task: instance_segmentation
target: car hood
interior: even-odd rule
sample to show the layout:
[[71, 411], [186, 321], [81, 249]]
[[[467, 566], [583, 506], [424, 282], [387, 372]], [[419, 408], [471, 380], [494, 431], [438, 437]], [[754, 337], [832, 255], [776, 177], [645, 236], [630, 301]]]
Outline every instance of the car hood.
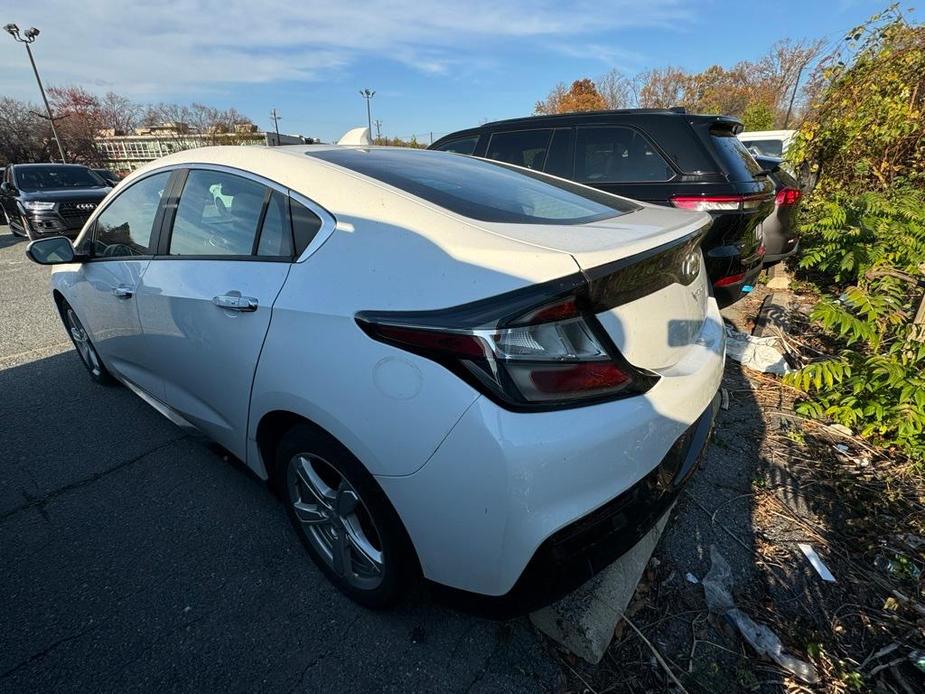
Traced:
[[55, 190], [25, 191], [20, 191], [19, 199], [23, 201], [31, 200], [40, 201], [51, 201], [55, 202], [62, 201], [80, 200], [101, 201], [113, 189], [109, 187], [103, 188], [74, 188]]

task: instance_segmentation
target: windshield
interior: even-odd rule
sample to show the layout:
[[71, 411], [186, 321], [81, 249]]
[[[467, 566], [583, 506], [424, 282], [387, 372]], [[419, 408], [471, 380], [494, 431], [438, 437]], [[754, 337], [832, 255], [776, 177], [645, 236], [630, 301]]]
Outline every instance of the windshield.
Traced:
[[17, 187], [23, 191], [29, 192], [47, 190], [56, 190], [78, 188], [90, 188], [105, 187], [109, 185], [97, 175], [88, 169], [80, 166], [43, 165], [18, 168], [14, 170]]
[[404, 151], [385, 149], [342, 149], [308, 151], [307, 154], [378, 180], [461, 215], [481, 221], [534, 224], [582, 224], [613, 217], [639, 208], [632, 202], [572, 183], [501, 163], [463, 156], [432, 151]]

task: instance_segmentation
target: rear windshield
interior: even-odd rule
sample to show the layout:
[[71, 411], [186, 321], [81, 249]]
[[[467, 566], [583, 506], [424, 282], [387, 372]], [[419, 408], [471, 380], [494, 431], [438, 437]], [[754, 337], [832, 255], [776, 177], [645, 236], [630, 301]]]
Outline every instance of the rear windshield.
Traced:
[[754, 159], [744, 143], [739, 140], [732, 132], [724, 129], [711, 129], [710, 134], [721, 163], [731, 180], [740, 181], [752, 180], [756, 174], [760, 173], [763, 169]]
[[545, 175], [498, 162], [432, 151], [406, 151], [386, 149], [362, 149], [345, 148], [306, 152], [309, 155], [373, 178], [456, 213], [479, 221], [533, 224], [581, 224], [614, 217], [639, 208], [632, 202]]
[[78, 188], [108, 187], [107, 183], [89, 169], [77, 166], [43, 165], [18, 168], [14, 170], [17, 188], [27, 192]]

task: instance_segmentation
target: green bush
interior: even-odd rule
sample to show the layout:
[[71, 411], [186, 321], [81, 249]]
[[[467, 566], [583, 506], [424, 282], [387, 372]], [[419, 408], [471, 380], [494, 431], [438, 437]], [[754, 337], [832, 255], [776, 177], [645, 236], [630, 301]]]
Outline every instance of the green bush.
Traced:
[[813, 362], [784, 379], [810, 396], [797, 406], [797, 412], [816, 418], [830, 418], [886, 445], [896, 445], [917, 461], [925, 461], [925, 327], [911, 323], [920, 295], [913, 282], [925, 258], [925, 193], [908, 188], [891, 194], [867, 193], [858, 197], [843, 192], [811, 203], [805, 211], [809, 221], [802, 226], [807, 249], [799, 264], [822, 274], [836, 292], [822, 297], [811, 313], [811, 319], [830, 336], [837, 349], [836, 357]]

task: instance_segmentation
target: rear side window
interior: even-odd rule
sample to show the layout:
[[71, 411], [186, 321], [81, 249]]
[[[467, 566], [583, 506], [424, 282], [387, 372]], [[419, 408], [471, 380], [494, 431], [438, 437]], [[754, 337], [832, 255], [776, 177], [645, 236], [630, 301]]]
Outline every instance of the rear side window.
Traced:
[[552, 130], [533, 130], [499, 133], [492, 134], [488, 147], [486, 157], [490, 159], [536, 170], [543, 170], [551, 137]]
[[307, 156], [315, 157], [380, 181], [465, 217], [490, 222], [541, 224], [581, 224], [613, 217], [638, 209], [633, 202], [575, 184], [523, 169], [516, 169], [509, 165], [470, 157], [452, 157], [440, 152], [380, 149], [363, 150], [350, 148], [339, 148], [307, 152]]
[[300, 256], [312, 241], [322, 226], [322, 220], [313, 212], [301, 204], [294, 200], [290, 199], [290, 203], [292, 231], [295, 244], [295, 257]]
[[469, 155], [473, 154], [477, 145], [479, 138], [478, 134], [469, 137], [458, 139], [444, 143], [434, 148], [435, 150], [442, 151], [452, 152], [460, 154]]
[[273, 191], [268, 202], [261, 229], [257, 251], [257, 256], [282, 257], [292, 256], [292, 237], [289, 218], [288, 196], [283, 195], [277, 191]]
[[578, 128], [576, 147], [575, 180], [592, 184], [611, 182], [659, 182], [671, 179], [675, 172], [642, 134], [630, 128], [615, 126]]
[[762, 168], [755, 160], [744, 143], [737, 138], [730, 130], [723, 128], [713, 128], [709, 133], [721, 165], [732, 181], [745, 181], [752, 180], [754, 176], [762, 172]]
[[210, 170], [194, 170], [189, 173], [179, 201], [170, 241], [169, 254], [187, 256], [214, 256], [219, 255], [248, 256], [253, 253], [259, 223], [268, 189], [259, 183], [238, 176]]
[[747, 149], [751, 152], [765, 156], [782, 157], [783, 151], [783, 142], [780, 140], [750, 140], [748, 141], [743, 141]]
[[153, 225], [161, 199], [170, 177], [170, 172], [162, 172], [145, 178], [133, 184], [118, 195], [99, 215], [94, 223], [90, 254], [95, 257], [117, 257], [152, 254], [151, 241]]

